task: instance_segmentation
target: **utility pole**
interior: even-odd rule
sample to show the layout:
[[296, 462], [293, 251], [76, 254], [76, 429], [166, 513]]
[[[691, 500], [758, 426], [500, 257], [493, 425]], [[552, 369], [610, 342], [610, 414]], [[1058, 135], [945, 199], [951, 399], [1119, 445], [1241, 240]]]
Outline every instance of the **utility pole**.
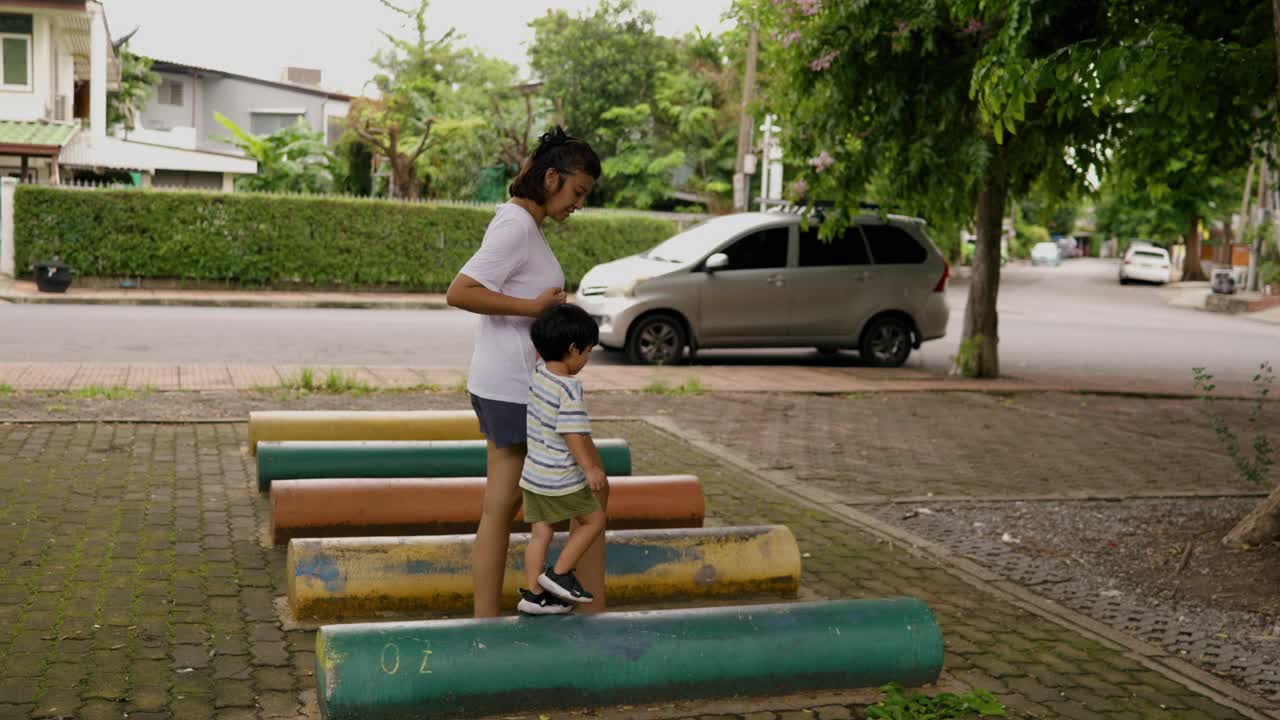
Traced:
[[749, 188], [746, 170], [746, 157], [750, 149], [751, 133], [753, 122], [749, 112], [754, 92], [757, 56], [758, 30], [754, 24], [750, 30], [747, 50], [746, 65], [743, 87], [735, 172], [733, 180], [734, 208], [737, 213], [748, 209]]

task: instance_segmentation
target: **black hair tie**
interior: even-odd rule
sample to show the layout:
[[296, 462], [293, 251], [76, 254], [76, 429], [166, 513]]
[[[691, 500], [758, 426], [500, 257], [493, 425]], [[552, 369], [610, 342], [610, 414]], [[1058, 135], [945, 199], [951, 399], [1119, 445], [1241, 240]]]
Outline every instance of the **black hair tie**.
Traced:
[[535, 156], [555, 147], [567, 144], [574, 139], [564, 132], [563, 128], [557, 125], [550, 131], [543, 134], [539, 138], [539, 144], [534, 153]]

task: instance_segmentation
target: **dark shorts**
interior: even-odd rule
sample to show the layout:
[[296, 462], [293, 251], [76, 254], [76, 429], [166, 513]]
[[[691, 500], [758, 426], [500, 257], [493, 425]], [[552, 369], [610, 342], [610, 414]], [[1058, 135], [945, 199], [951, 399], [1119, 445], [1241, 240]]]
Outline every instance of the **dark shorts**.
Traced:
[[476, 413], [481, 433], [498, 448], [507, 448], [526, 443], [526, 421], [527, 405], [484, 398], [471, 394], [472, 407]]

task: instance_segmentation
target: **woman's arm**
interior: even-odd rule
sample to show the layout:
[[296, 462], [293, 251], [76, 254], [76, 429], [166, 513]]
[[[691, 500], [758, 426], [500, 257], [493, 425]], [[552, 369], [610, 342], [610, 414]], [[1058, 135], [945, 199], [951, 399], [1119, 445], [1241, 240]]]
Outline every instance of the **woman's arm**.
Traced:
[[549, 288], [534, 299], [514, 298], [488, 289], [478, 281], [460, 272], [452, 282], [446, 294], [446, 301], [451, 306], [478, 314], [491, 315], [507, 315], [537, 317], [545, 308], [566, 302], [566, 296], [562, 288]]

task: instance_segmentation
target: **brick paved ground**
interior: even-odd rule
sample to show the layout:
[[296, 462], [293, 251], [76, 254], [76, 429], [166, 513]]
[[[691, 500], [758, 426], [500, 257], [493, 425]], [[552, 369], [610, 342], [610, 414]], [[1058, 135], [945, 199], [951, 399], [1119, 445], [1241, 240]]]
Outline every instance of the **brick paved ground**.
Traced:
[[[300, 716], [313, 707], [313, 632], [283, 630], [272, 603], [285, 592], [284, 551], [262, 544], [269, 505], [255, 492], [252, 469], [243, 450], [243, 424], [184, 425], [68, 423], [0, 426], [0, 577], [0, 717], [136, 718], [256, 718]], [[804, 592], [830, 598], [912, 594], [924, 597], [937, 610], [949, 643], [946, 664], [952, 682], [994, 689], [1021, 716], [1084, 718], [1234, 718], [1243, 716], [1154, 671], [1139, 655], [1086, 636], [975, 587], [924, 557], [870, 535], [836, 515], [804, 506], [775, 493], [731, 466], [644, 423], [602, 423], [598, 431], [631, 439], [638, 473], [695, 472], [704, 479], [712, 521], [728, 524], [779, 522], [792, 526], [806, 554]], [[779, 718], [856, 716], [857, 706], [776, 712], [765, 701], [746, 704], [724, 717]], [[750, 432], [728, 432], [727, 439], [741, 448], [778, 431], [755, 412]], [[690, 423], [712, 431], [733, 417], [721, 406], [717, 419], [690, 414]], [[779, 456], [802, 457], [813, 448], [799, 440]], [[857, 401], [845, 401], [828, 421], [843, 422]], [[811, 470], [805, 463], [791, 462], [799, 476]]]

